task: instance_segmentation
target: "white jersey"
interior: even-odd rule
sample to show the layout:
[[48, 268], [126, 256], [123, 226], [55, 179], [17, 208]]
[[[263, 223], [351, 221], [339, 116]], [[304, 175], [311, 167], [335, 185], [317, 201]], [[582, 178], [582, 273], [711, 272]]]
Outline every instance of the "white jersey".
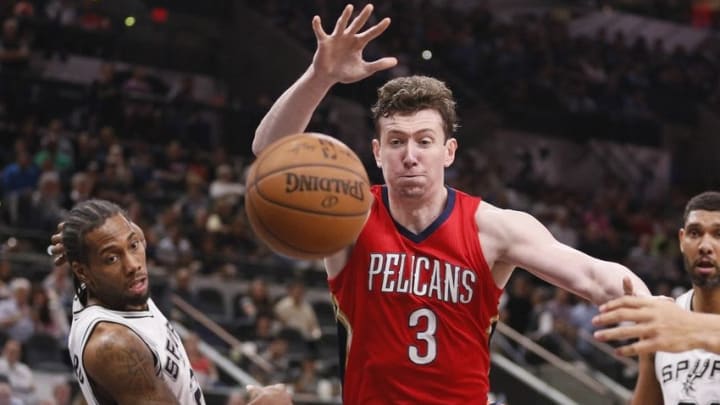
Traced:
[[[655, 353], [655, 367], [656, 377], [661, 387], [665, 405], [720, 405], [720, 355], [702, 350], [696, 349], [679, 353], [659, 352]], [[677, 304], [687, 310], [692, 310], [693, 289], [675, 299]]]
[[75, 374], [87, 403], [91, 405], [101, 405], [89, 383], [83, 362], [83, 352], [90, 336], [96, 325], [101, 322], [109, 322], [124, 325], [133, 331], [147, 346], [154, 356], [155, 372], [168, 387], [182, 405], [205, 405], [204, 397], [191, 369], [189, 360], [179, 336], [167, 319], [156, 306], [152, 300], [148, 298], [148, 310], [127, 312], [110, 310], [97, 305], [83, 307], [76, 296], [73, 303], [73, 319], [70, 330], [69, 341], [69, 350]]

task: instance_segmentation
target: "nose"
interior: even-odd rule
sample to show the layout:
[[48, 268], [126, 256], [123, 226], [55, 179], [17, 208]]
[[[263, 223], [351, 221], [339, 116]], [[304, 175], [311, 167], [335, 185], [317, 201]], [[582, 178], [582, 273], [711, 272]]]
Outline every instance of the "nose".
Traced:
[[142, 267], [143, 263], [142, 258], [138, 255], [134, 254], [130, 252], [126, 252], [125, 266], [128, 273], [133, 273], [139, 271]]
[[403, 156], [403, 163], [406, 168], [409, 168], [418, 165], [417, 156], [417, 149], [413, 142], [408, 142], [405, 148], [405, 152]]
[[699, 252], [701, 255], [708, 256], [713, 254], [713, 244], [715, 243], [712, 237], [709, 233], [706, 233], [702, 238], [700, 242], [699, 248]]

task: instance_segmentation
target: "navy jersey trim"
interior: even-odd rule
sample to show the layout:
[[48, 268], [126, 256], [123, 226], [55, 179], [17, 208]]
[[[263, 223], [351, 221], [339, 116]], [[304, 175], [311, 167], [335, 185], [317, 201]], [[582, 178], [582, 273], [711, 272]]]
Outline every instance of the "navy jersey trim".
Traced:
[[382, 199], [386, 209], [397, 229], [403, 236], [415, 243], [421, 243], [426, 239], [449, 218], [455, 205], [456, 193], [454, 189], [447, 186], [445, 186], [448, 192], [446, 206], [438, 217], [424, 230], [418, 234], [414, 233], [395, 221], [390, 212], [387, 187], [384, 184], [381, 189]]

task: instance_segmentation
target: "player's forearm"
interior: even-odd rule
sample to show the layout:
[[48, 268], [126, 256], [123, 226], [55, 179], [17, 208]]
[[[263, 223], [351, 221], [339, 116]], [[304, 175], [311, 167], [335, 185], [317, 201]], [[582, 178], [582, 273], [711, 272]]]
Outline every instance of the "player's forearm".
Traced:
[[617, 263], [600, 260], [597, 260], [593, 266], [592, 275], [594, 287], [590, 289], [591, 301], [598, 306], [612, 299], [618, 298], [625, 294], [622, 281], [624, 277], [629, 277], [633, 285], [633, 294], [640, 296], [650, 296], [651, 294], [644, 282], [630, 270], [626, 267]]
[[273, 142], [283, 137], [304, 131], [308, 124], [314, 112], [331, 87], [335, 84], [330, 78], [318, 74], [311, 65], [297, 81], [280, 96], [264, 117], [256, 130], [252, 145], [253, 153], [257, 155], [266, 147]]

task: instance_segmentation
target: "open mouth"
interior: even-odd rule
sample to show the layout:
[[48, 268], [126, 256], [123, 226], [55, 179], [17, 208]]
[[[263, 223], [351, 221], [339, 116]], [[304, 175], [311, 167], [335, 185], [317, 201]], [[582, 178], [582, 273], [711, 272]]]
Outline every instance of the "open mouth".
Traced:
[[699, 271], [703, 273], [708, 273], [715, 270], [717, 267], [717, 263], [713, 260], [704, 258], [697, 261], [696, 260], [695, 268]]
[[129, 286], [129, 290], [132, 292], [137, 293], [143, 292], [146, 289], [147, 285], [147, 278], [148, 277], [144, 276], [136, 279], [131, 282]]

